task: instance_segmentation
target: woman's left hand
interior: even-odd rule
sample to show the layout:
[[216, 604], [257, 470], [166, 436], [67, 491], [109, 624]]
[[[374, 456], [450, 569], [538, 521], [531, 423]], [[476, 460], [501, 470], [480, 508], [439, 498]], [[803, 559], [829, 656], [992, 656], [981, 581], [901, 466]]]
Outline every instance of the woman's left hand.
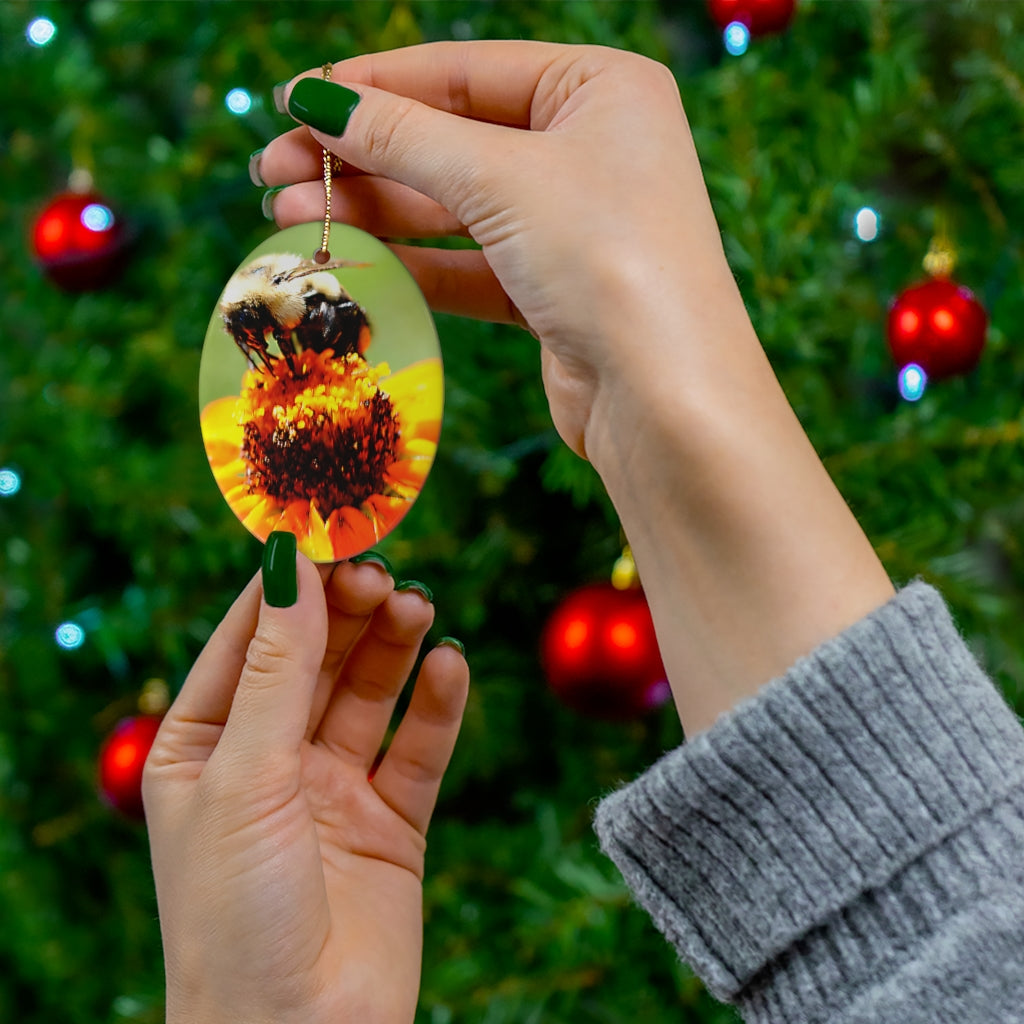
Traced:
[[146, 766], [144, 792], [166, 961], [168, 1024], [412, 1022], [417, 1001], [422, 943], [422, 884], [427, 827], [457, 734], [468, 690], [468, 667], [458, 649], [442, 644], [425, 657], [407, 710], [381, 763], [373, 772], [399, 694], [412, 669], [434, 613], [429, 597], [417, 587], [398, 589], [382, 565], [341, 563], [328, 572], [297, 556], [297, 600], [287, 608], [268, 605], [258, 576], [245, 589], [211, 638], [163, 722]]

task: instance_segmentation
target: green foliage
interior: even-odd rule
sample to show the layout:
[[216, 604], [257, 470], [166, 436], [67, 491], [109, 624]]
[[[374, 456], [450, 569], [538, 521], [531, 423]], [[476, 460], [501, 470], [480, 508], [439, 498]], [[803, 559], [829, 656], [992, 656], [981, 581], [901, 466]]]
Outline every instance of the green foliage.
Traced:
[[[972, 644], [1017, 704], [1024, 709], [1024, 462], [1021, 458], [1024, 177], [1024, 7], [1020, 3], [805, 1], [788, 33], [756, 42], [743, 58], [725, 58], [701, 3], [556, 0], [539, 5], [477, 2], [7, 2], [0, 6], [0, 153], [6, 173], [0, 215], [5, 271], [0, 353], [0, 463], [22, 473], [23, 489], [0, 504], [0, 1024], [162, 1021], [159, 935], [144, 833], [100, 804], [92, 777], [99, 743], [151, 675], [178, 685], [214, 624], [258, 563], [259, 547], [237, 524], [213, 484], [200, 443], [195, 396], [200, 346], [216, 295], [241, 258], [269, 233], [245, 170], [247, 155], [289, 124], [272, 110], [270, 87], [304, 68], [356, 53], [437, 38], [522, 37], [625, 46], [667, 62], [676, 71], [733, 266], [766, 349], [804, 425], [897, 580], [923, 575], [943, 588]], [[534, 340], [514, 329], [438, 317], [447, 373], [445, 427], [437, 463], [419, 502], [385, 549], [403, 575], [429, 581], [437, 596], [437, 631], [465, 639], [476, 679], [464, 732], [431, 835], [422, 1023], [731, 1021], [660, 939], [597, 849], [588, 824], [594, 800], [680, 740], [671, 712], [619, 727], [580, 720], [545, 692], [534, 650], [544, 618], [567, 589], [608, 572], [621, 544], [614, 515], [592, 471], [558, 442], [545, 407]], [[949, 221], [959, 252], [958, 278], [975, 289], [992, 316], [987, 352], [973, 376], [936, 385], [914, 406], [898, 401], [883, 336], [887, 300], [914, 279], [939, 217]], [[112, 288], [77, 296], [56, 290], [32, 263], [26, 239], [31, 218], [65, 183], [72, 166], [84, 166], [138, 231], [130, 266]], [[882, 211], [884, 234], [870, 246], [854, 242], [848, 225], [865, 202]], [[40, 13], [57, 22], [57, 39], [43, 50], [26, 45], [23, 28]], [[59, 651], [52, 630], [68, 618], [89, 630], [80, 651]], [[222, 99], [236, 85], [257, 97], [248, 116], [231, 116]]]

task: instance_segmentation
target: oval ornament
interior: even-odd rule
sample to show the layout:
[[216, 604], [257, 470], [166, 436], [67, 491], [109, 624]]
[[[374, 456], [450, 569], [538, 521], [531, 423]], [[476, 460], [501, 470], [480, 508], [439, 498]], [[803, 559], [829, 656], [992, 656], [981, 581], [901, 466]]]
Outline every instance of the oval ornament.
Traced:
[[318, 563], [349, 559], [377, 543], [400, 522], [417, 498], [431, 468], [439, 439], [443, 407], [443, 372], [438, 338], [431, 313], [414, 280], [396, 256], [375, 237], [344, 224], [333, 225], [331, 262], [317, 265], [308, 255], [319, 247], [322, 225], [306, 224], [279, 231], [252, 251], [227, 284], [210, 319], [201, 359], [199, 386], [200, 425], [207, 457], [221, 493], [242, 524], [263, 542], [273, 530], [294, 532], [299, 550]]

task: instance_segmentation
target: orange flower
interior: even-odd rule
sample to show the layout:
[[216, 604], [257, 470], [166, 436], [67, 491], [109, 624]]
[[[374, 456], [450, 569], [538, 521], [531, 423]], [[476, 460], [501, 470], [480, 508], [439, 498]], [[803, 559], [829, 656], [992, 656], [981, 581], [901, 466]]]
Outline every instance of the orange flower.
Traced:
[[337, 359], [330, 350], [320, 353], [308, 349], [294, 356], [290, 367], [283, 357], [273, 359], [273, 374], [261, 368], [246, 370], [239, 396], [228, 396], [209, 403], [200, 416], [206, 454], [218, 484], [231, 509], [251, 532], [263, 541], [274, 530], [288, 530], [297, 536], [299, 550], [318, 562], [342, 560], [371, 547], [398, 523], [418, 496], [431, 466], [439, 438], [443, 396], [441, 360], [428, 358], [391, 375], [387, 364], [372, 366], [355, 353]]

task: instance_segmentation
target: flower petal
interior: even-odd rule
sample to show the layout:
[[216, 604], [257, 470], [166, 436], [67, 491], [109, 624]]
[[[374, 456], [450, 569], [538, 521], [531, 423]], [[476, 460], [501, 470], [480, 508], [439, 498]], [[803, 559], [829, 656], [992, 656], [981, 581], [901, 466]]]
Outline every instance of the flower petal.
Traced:
[[237, 422], [235, 414], [238, 399], [234, 396], [227, 396], [208, 403], [200, 415], [201, 430], [206, 443], [219, 442], [233, 445], [236, 449], [240, 447], [243, 439], [243, 430], [241, 424]]
[[258, 502], [242, 520], [244, 526], [260, 539], [265, 541], [281, 516], [281, 510], [279, 505], [271, 499], [261, 495]]
[[388, 468], [387, 476], [389, 483], [402, 490], [411, 489], [412, 493], [409, 497], [413, 498], [417, 496], [423, 485], [431, 467], [431, 461], [420, 459], [398, 460]]
[[334, 511], [328, 519], [327, 527], [332, 539], [335, 558], [339, 560], [351, 557], [374, 545], [378, 538], [373, 522], [360, 510], [350, 507], [346, 507]]
[[402, 497], [390, 497], [382, 495], [371, 495], [363, 505], [363, 509], [368, 509], [374, 519], [378, 534], [382, 536], [387, 533], [397, 525], [411, 507], [412, 503], [410, 499]]
[[382, 381], [381, 386], [389, 394], [401, 420], [405, 436], [429, 436], [436, 441], [439, 435], [444, 395], [442, 364], [440, 359], [434, 358], [411, 364]]
[[310, 502], [302, 500], [294, 500], [285, 507], [278, 523], [279, 528], [292, 533], [298, 538], [303, 538], [308, 534], [309, 524]]
[[330, 561], [334, 560], [334, 545], [325, 523], [318, 511], [314, 502], [309, 502], [309, 511], [306, 537], [298, 537], [298, 548], [312, 560], [318, 562]]

